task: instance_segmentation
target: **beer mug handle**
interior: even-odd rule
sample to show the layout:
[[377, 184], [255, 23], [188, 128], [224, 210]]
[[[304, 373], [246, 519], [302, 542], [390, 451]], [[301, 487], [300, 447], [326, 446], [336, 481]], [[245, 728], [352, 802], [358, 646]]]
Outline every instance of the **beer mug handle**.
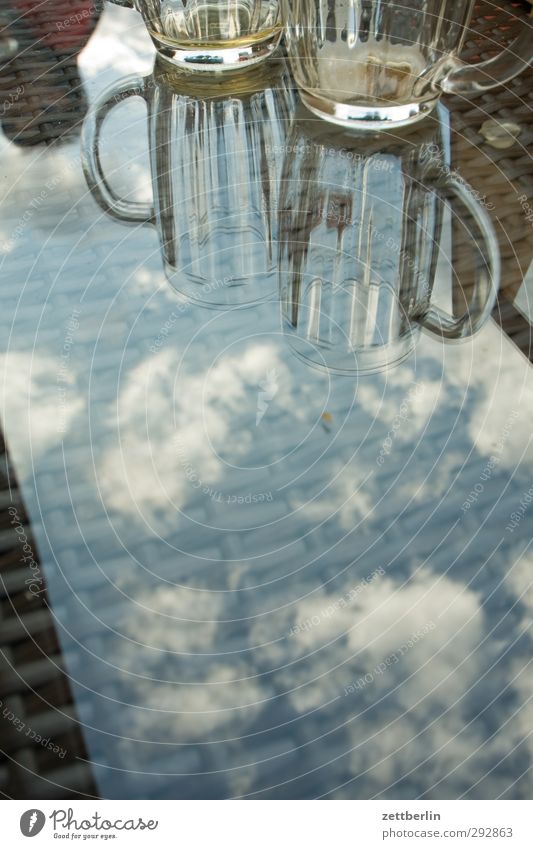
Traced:
[[122, 80], [119, 84], [103, 92], [89, 110], [83, 124], [81, 146], [81, 156], [84, 173], [92, 195], [104, 211], [120, 221], [133, 224], [155, 222], [155, 212], [153, 204], [144, 203], [122, 199], [115, 194], [109, 183], [103, 170], [100, 153], [101, 130], [107, 115], [118, 103], [132, 96], [141, 96], [144, 100], [144, 79], [139, 77], [131, 76]]
[[472, 335], [482, 328], [490, 316], [495, 304], [500, 282], [501, 266], [497, 237], [488, 214], [474, 194], [470, 186], [456, 173], [450, 171], [444, 179], [447, 192], [453, 193], [469, 212], [478, 228], [486, 264], [486, 271], [479, 275], [470, 303], [463, 315], [457, 318], [430, 303], [420, 314], [413, 316], [418, 324], [438, 337], [453, 340], [463, 339]]
[[475, 94], [499, 86], [508, 82], [528, 67], [533, 60], [533, 24], [524, 20], [525, 26], [521, 33], [508, 47], [491, 59], [483, 62], [471, 65], [463, 62], [459, 59], [453, 60], [456, 65], [440, 83], [443, 90], [449, 93], [463, 95]]

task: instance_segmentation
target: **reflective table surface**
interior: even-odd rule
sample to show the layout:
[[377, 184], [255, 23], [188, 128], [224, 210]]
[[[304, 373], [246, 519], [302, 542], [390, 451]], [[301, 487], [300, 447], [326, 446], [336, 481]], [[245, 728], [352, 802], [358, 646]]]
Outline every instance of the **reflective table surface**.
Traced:
[[[26, 146], [6, 131], [2, 143], [2, 415], [6, 438], [37, 542], [52, 611], [98, 791], [106, 798], [529, 798], [532, 791], [531, 554], [533, 376], [530, 363], [491, 316], [499, 280], [508, 284], [512, 262], [497, 250], [498, 205], [453, 175], [469, 157], [485, 157], [455, 125], [446, 106], [405, 135], [361, 139], [331, 128], [305, 113], [282, 60], [254, 74], [214, 85], [184, 81], [155, 63], [148, 37], [133, 13], [110, 7], [77, 62], [88, 109], [80, 138], [79, 126], [59, 144]], [[506, 182], [524, 234], [530, 226], [520, 185]], [[528, 322], [527, 284], [520, 281], [512, 295]]]

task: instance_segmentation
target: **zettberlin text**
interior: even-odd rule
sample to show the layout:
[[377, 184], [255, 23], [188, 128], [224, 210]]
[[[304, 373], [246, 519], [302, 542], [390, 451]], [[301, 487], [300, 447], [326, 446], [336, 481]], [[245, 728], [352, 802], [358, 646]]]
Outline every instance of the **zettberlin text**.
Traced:
[[401, 811], [403, 812], [386, 813], [382, 813], [382, 820], [423, 820], [427, 821], [440, 820], [442, 815], [430, 811], [426, 811], [418, 813], [412, 813], [408, 811]]

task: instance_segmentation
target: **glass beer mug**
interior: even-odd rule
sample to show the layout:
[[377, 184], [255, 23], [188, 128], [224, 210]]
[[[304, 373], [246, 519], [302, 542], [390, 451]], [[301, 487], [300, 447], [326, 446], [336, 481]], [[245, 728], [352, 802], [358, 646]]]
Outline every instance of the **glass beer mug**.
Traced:
[[[310, 365], [339, 374], [379, 372], [402, 362], [412, 351], [422, 328], [441, 340], [462, 340], [482, 328], [494, 305], [499, 282], [500, 264], [496, 237], [487, 213], [475, 198], [470, 188], [446, 166], [442, 132], [437, 121], [424, 122], [402, 137], [384, 133], [365, 141], [314, 119], [301, 107], [293, 127], [282, 175], [280, 203], [279, 281], [283, 332], [293, 352]], [[452, 306], [449, 310], [435, 303], [434, 290], [438, 272], [442, 274]], [[470, 256], [466, 279], [457, 280], [455, 258], [467, 245]], [[446, 255], [447, 241], [443, 237], [446, 209], [452, 216], [451, 252]]]
[[[214, 86], [212, 80], [199, 75], [192, 87], [189, 77], [157, 61], [153, 73], [145, 78], [127, 77], [105, 92], [87, 114], [82, 131], [82, 160], [87, 182], [94, 199], [108, 215], [126, 224], [155, 226], [158, 234], [167, 281], [182, 295], [205, 306], [225, 307], [251, 305], [276, 295], [276, 227], [282, 156], [291, 123], [295, 96], [286, 63], [282, 60], [253, 68], [246, 74], [224, 75]], [[139, 95], [148, 106], [147, 122], [153, 201], [147, 204], [117, 195], [107, 178], [102, 161], [102, 129], [107, 116], [122, 100]]]
[[475, 8], [473, 0], [330, 0], [280, 0], [286, 29], [288, 51], [293, 72], [304, 102], [310, 110], [329, 121], [362, 129], [379, 129], [388, 125], [401, 126], [417, 120], [432, 110], [443, 92], [471, 94], [500, 85], [518, 74], [533, 58], [533, 24], [524, 22], [522, 33], [509, 47], [495, 58], [476, 65], [467, 65], [458, 58]]
[[146, 27], [159, 54], [174, 64], [190, 70], [235, 70], [261, 61], [273, 53], [281, 39], [282, 28], [279, 18], [279, 0], [111, 0], [117, 5], [135, 8], [141, 13]]

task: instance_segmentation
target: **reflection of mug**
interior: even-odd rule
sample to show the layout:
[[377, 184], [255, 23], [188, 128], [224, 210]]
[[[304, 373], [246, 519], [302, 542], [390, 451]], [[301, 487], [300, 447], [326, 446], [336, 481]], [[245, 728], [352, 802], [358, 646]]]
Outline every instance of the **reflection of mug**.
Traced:
[[156, 48], [161, 55], [175, 64], [193, 70], [233, 70], [249, 66], [266, 58], [276, 49], [280, 41], [282, 29], [280, 21], [278, 0], [111, 0], [118, 5], [137, 8], [141, 13], [146, 26]]
[[391, 124], [399, 126], [421, 118], [434, 107], [443, 91], [464, 94], [473, 94], [504, 83], [524, 69], [533, 56], [531, 24], [524, 21], [521, 34], [508, 49], [491, 60], [477, 65], [465, 66], [458, 57], [469, 26], [474, 6], [473, 0], [360, 0], [281, 0], [292, 70], [306, 104], [313, 112], [333, 122], [371, 130]]
[[[276, 289], [276, 260], [273, 249], [281, 165], [280, 150], [284, 150], [294, 99], [285, 62], [279, 60], [273, 67], [259, 66], [245, 75], [226, 75], [215, 83], [203, 77], [191, 89], [189, 76], [172, 71], [169, 75], [157, 62], [153, 74], [143, 79], [127, 78], [103, 95], [86, 117], [83, 132], [83, 162], [88, 185], [99, 204], [109, 215], [128, 223], [151, 223], [157, 227], [167, 277], [176, 290], [192, 299], [211, 306], [247, 305], [272, 296]], [[100, 157], [100, 132], [105, 117], [119, 101], [140, 94], [148, 106], [148, 128], [154, 204], [147, 205], [117, 198], [103, 173]]]
[[[446, 167], [441, 138], [436, 134], [434, 122], [422, 124], [403, 138], [383, 134], [363, 145], [360, 139], [304, 115], [294, 125], [283, 172], [280, 202], [279, 282], [284, 331], [292, 349], [308, 363], [340, 373], [380, 371], [403, 360], [412, 350], [421, 327], [442, 339], [451, 340], [470, 336], [483, 325], [493, 308], [499, 280], [499, 258], [496, 239], [490, 220], [466, 184]], [[471, 244], [471, 266], [476, 280], [468, 304], [458, 317], [437, 308], [433, 292], [437, 273], [451, 260], [442, 250], [445, 214], [448, 206], [462, 230], [454, 226], [453, 240], [464, 238]], [[452, 295], [455, 303], [462, 288], [454, 278]], [[453, 266], [443, 272], [453, 279]]]

